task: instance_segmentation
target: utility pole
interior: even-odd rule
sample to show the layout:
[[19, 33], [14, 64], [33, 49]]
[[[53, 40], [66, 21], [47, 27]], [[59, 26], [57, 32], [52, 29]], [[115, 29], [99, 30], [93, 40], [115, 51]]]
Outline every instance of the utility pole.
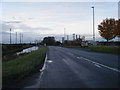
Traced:
[[69, 41], [69, 35], [67, 35], [67, 41]]
[[66, 36], [66, 32], [64, 27], [64, 41], [66, 38], [65, 39]]
[[20, 34], [20, 45], [21, 43], [21, 32]]
[[80, 36], [79, 34], [79, 38], [80, 40]]
[[92, 7], [93, 9], [93, 41], [95, 41], [95, 28], [94, 17], [94, 7]]
[[76, 41], [77, 39], [77, 34], [76, 36]]
[[73, 33], [73, 42], [75, 39], [75, 33]]
[[16, 33], [16, 45], [17, 43], [17, 31]]
[[22, 44], [23, 42], [23, 33], [22, 35]]
[[11, 43], [11, 27], [10, 29], [10, 45]]
[[64, 43], [65, 39], [64, 41], [64, 37], [62, 37], [62, 43]]

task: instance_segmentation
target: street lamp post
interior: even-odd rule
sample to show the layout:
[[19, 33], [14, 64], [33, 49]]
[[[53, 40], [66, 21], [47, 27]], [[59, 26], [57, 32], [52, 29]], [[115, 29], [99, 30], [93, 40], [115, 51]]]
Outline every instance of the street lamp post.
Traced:
[[94, 17], [94, 7], [92, 7], [93, 9], [93, 41], [95, 41], [95, 28]]

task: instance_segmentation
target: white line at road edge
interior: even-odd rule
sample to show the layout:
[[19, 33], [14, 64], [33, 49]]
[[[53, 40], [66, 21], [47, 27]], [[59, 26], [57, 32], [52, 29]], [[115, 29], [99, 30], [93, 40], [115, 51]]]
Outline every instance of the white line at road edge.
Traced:
[[39, 79], [37, 83], [34, 85], [25, 87], [22, 89], [20, 90], [23, 90], [27, 88], [39, 88], [41, 77], [42, 79], [43, 71], [45, 70], [47, 59], [47, 53], [46, 55], [43, 67], [41, 68], [43, 69], [40, 69], [41, 74], [40, 75], [38, 79]]
[[110, 67], [99, 63], [93, 61], [83, 57], [78, 57], [92, 63], [106, 68], [117, 72], [120, 72], [120, 70], [113, 68]]
[[41, 72], [45, 69], [47, 60], [47, 53], [46, 55], [43, 67], [41, 68], [43, 69], [40, 69]]

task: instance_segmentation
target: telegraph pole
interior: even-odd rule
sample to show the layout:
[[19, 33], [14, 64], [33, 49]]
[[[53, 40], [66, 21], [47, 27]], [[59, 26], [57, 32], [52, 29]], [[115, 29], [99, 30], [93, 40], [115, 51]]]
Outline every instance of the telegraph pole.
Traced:
[[20, 45], [21, 43], [21, 32], [20, 34]]
[[80, 40], [80, 36], [79, 34], [79, 38]]
[[93, 9], [93, 41], [95, 41], [95, 28], [94, 17], [94, 7], [92, 7]]
[[17, 31], [16, 33], [16, 45], [17, 43]]
[[22, 35], [22, 44], [23, 42], [23, 33]]
[[66, 38], [65, 39], [66, 36], [66, 32], [64, 27], [64, 41]]
[[75, 39], [75, 33], [73, 33], [73, 42]]
[[69, 35], [67, 35], [67, 41], [69, 41]]
[[77, 34], [76, 36], [76, 41], [77, 39]]
[[11, 27], [10, 29], [10, 45], [11, 43]]

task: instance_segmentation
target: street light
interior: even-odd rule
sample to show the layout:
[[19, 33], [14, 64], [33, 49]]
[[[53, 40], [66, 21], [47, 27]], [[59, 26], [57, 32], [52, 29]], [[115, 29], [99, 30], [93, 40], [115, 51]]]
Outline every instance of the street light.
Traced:
[[94, 7], [90, 7], [93, 8], [93, 41], [95, 41], [95, 28], [94, 17]]

